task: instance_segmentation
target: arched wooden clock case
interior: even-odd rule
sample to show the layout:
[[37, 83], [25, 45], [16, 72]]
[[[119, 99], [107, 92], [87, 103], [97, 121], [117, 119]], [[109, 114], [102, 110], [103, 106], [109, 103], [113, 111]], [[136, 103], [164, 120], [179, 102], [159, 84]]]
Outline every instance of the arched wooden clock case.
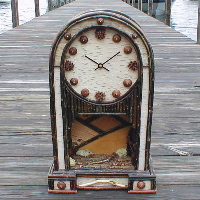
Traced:
[[75, 17], [60, 31], [52, 47], [50, 58], [50, 98], [53, 151], [54, 161], [49, 173], [48, 178], [49, 192], [60, 193], [76, 193], [78, 189], [127, 189], [129, 193], [156, 193], [155, 177], [150, 155], [151, 126], [153, 101], [153, 89], [154, 73], [153, 54], [150, 46], [140, 26], [132, 19], [120, 12], [107, 10], [97, 10], [88, 12]]

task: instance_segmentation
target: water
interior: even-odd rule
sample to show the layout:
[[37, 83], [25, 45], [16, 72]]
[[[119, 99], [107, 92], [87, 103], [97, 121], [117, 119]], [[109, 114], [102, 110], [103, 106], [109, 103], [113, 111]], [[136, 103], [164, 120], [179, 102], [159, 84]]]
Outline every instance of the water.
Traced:
[[[176, 0], [172, 2], [171, 17], [171, 26], [176, 30], [184, 34], [192, 39], [196, 41], [197, 39], [197, 31], [198, 9], [198, 0], [193, 1], [191, 0]], [[19, 23], [20, 25], [28, 21], [29, 21], [35, 17], [34, 6], [34, 0], [18, 0], [19, 14]], [[4, 3], [0, 3], [0, 33], [2, 33], [10, 29], [12, 29], [12, 18], [11, 7], [10, 3], [8, 4]], [[47, 0], [40, 0], [40, 14], [42, 15], [47, 12]], [[158, 16], [158, 20], [161, 17], [162, 19], [162, 16]]]
[[[19, 19], [19, 23], [20, 25], [29, 21], [35, 17], [35, 7], [34, 0], [18, 0]], [[0, 33], [2, 33], [10, 29], [12, 29], [12, 19], [11, 4], [9, 3], [0, 3]], [[42, 15], [47, 12], [48, 8], [47, 0], [40, 0], [40, 15]]]
[[171, 16], [171, 26], [176, 30], [180, 32], [194, 40], [197, 41], [197, 32], [198, 14], [198, 0], [194, 1], [190, 0], [177, 0], [172, 3]]

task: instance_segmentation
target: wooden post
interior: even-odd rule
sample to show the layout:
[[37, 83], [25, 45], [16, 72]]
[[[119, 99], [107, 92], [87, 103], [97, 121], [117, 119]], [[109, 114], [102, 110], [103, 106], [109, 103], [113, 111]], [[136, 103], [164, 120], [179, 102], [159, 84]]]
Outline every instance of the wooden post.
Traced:
[[40, 16], [39, 1], [39, 0], [34, 0], [35, 2], [35, 16], [38, 17]]
[[11, 4], [12, 16], [12, 24], [13, 28], [19, 26], [19, 21], [18, 6], [18, 0], [11, 0]]
[[197, 31], [197, 44], [200, 44], [200, 0], [199, 0], [198, 11], [198, 18]]
[[57, 4], [58, 6], [56, 7], [60, 7], [61, 5], [61, 0], [57, 0]]
[[138, 0], [138, 9], [142, 11], [142, 0]]
[[153, 0], [148, 0], [148, 15], [152, 16], [153, 14]]
[[171, 10], [171, 0], [166, 0], [165, 3], [165, 24], [169, 26], [170, 26], [170, 22]]
[[135, 0], [132, 0], [131, 6], [132, 5], [133, 7], [137, 6], [135, 4]]
[[53, 7], [52, 9], [52, 0], [48, 0], [48, 11], [52, 11]]

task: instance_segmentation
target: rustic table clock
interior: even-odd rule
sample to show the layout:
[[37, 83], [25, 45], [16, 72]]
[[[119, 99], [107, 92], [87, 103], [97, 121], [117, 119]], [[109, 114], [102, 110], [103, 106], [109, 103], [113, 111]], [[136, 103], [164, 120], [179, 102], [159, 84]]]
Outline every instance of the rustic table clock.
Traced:
[[52, 47], [50, 58], [50, 97], [52, 134], [54, 161], [50, 169], [48, 177], [49, 192], [58, 193], [77, 193], [77, 189], [92, 189], [96, 190], [109, 189], [127, 189], [129, 193], [156, 193], [156, 178], [153, 171], [150, 154], [151, 127], [153, 100], [153, 87], [154, 73], [153, 54], [150, 46], [141, 28], [134, 20], [120, 12], [105, 10], [97, 10], [85, 13], [75, 17], [64, 27], [58, 35]]

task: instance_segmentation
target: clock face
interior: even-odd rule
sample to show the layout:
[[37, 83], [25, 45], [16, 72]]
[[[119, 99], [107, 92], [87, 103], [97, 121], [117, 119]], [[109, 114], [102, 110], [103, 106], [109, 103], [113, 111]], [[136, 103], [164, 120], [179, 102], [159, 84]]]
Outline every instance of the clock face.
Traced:
[[71, 89], [83, 97], [91, 101], [100, 102], [112, 102], [124, 96], [130, 89], [138, 79], [139, 63], [139, 59], [136, 47], [130, 39], [118, 30], [112, 28], [102, 27], [96, 27], [87, 29], [76, 37], [73, 40], [66, 48], [63, 59], [63, 64], [65, 71], [65, 77], [70, 86]]

